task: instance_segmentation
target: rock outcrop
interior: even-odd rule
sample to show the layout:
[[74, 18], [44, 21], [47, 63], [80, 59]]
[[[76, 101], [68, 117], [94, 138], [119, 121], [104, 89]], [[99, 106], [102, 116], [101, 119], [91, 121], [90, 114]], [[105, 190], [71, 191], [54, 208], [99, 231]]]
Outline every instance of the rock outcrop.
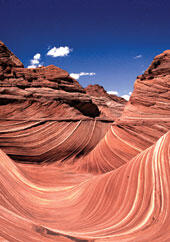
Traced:
[[5, 69], [8, 73], [8, 69], [9, 70], [13, 67], [23, 68], [24, 67], [21, 61], [8, 49], [4, 43], [0, 41], [0, 66], [1, 74]]
[[[122, 99], [108, 94], [103, 88], [97, 85], [89, 86], [85, 90], [66, 72], [55, 66], [43, 67], [35, 69], [25, 69], [22, 64], [1, 42], [0, 49], [1, 63], [10, 63], [1, 65], [0, 108], [0, 212], [0, 241], [59, 241], [105, 242], [128, 241], [157, 242], [170, 241], [170, 129], [170, 51], [166, 51], [162, 54], [156, 57], [146, 72], [137, 78], [131, 98], [127, 103]], [[109, 120], [110, 110], [113, 116]], [[112, 119], [116, 120], [111, 124]]]
[[104, 137], [92, 152], [82, 159], [79, 159], [79, 168], [96, 172], [106, 172], [118, 168], [130, 160], [136, 155], [152, 145], [165, 133], [169, 131], [170, 127], [170, 77], [169, 73], [170, 69], [170, 51], [165, 51], [160, 55], [156, 56], [150, 66], [144, 74], [145, 75], [138, 76], [134, 86], [134, 90], [128, 102], [125, 106], [124, 110], [121, 116], [114, 122], [109, 130]]
[[[71, 113], [70, 118], [83, 118], [84, 116], [91, 117], [97, 117], [100, 113], [97, 106], [93, 103], [90, 97], [85, 92], [78, 82], [69, 76], [68, 72], [65, 71], [57, 67], [52, 65], [45, 67], [40, 67], [35, 69], [31, 69], [25, 68], [18, 58], [0, 41], [0, 100], [1, 104], [0, 111], [4, 118], [6, 114], [9, 120], [8, 112], [8, 106], [5, 106], [5, 112], [3, 111], [4, 109], [3, 105], [11, 104], [19, 102], [22, 110], [26, 110], [28, 105], [37, 106], [41, 115], [38, 115], [42, 118], [56, 118], [62, 116], [62, 118], [69, 118], [69, 114], [68, 116], [67, 113]], [[18, 117], [12, 115], [11, 118], [20, 119], [26, 118], [22, 112], [18, 112]], [[48, 107], [47, 113], [43, 113], [45, 109], [40, 110], [42, 105], [46, 104]], [[59, 109], [51, 109], [55, 106], [59, 106]], [[30, 115], [29, 119], [36, 118], [36, 117]], [[37, 112], [37, 110], [33, 110], [33, 113]], [[9, 109], [11, 109], [11, 105], [9, 105]], [[15, 115], [18, 110], [15, 110]], [[61, 111], [63, 106], [63, 111]]]
[[[26, 69], [16, 56], [0, 41], [0, 123], [1, 127], [0, 132], [0, 136], [1, 148], [16, 161], [21, 161], [26, 163], [34, 162], [38, 163], [51, 162], [68, 158], [76, 155], [85, 154], [92, 150], [102, 138], [114, 120], [113, 117], [102, 118], [98, 106], [92, 100], [91, 96], [87, 94], [78, 82], [69, 76], [69, 73], [57, 67], [52, 65], [45, 67], [39, 67], [35, 69]], [[91, 118], [98, 117], [98, 121]]]
[[157, 117], [161, 116], [167, 118], [170, 114], [169, 104], [170, 90], [170, 50], [168, 50], [155, 57], [153, 61], [149, 67], [143, 75], [138, 76], [134, 86], [134, 91], [130, 99], [129, 105], [126, 109], [125, 116], [130, 116], [128, 115], [134, 116], [141, 115], [142, 111], [147, 117], [152, 116]]
[[119, 117], [120, 117], [124, 109], [125, 105], [127, 102], [126, 100], [122, 98], [115, 95], [108, 94], [103, 87], [97, 84], [95, 85], [90, 85], [85, 88], [87, 94], [90, 95], [93, 101], [98, 107], [100, 111], [100, 117], [104, 118], [107, 120], [115, 120]]
[[0, 186], [2, 189], [0, 203], [0, 223], [2, 227], [0, 235], [6, 240], [11, 241], [66, 241], [70, 242], [75, 241], [86, 242], [99, 241], [106, 241], [110, 242], [119, 241], [139, 241], [146, 242], [151, 241], [156, 242], [169, 241], [170, 237], [169, 233], [170, 229], [170, 196], [170, 161], [169, 157], [170, 149], [170, 132], [159, 139], [155, 145], [146, 150], [123, 166], [117, 169], [103, 175], [93, 176], [89, 174], [83, 174], [73, 173], [70, 169], [60, 170], [53, 166], [38, 167], [34, 166], [22, 166], [14, 163], [4, 152], [0, 151]]

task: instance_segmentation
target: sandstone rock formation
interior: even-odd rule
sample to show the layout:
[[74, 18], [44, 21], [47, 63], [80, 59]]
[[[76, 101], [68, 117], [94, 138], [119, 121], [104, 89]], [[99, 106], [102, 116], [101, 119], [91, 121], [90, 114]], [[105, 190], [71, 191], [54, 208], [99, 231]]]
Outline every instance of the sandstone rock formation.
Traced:
[[[156, 57], [146, 72], [137, 78], [131, 98], [127, 103], [120, 98], [108, 95], [103, 88], [97, 85], [87, 87], [86, 91], [73, 79], [65, 71], [53, 66], [30, 69], [24, 69], [22, 63], [0, 42], [0, 58], [2, 65], [0, 83], [0, 183], [1, 190], [0, 209], [0, 241], [44, 241], [115, 242], [119, 241], [142, 242], [166, 242], [170, 240], [170, 128], [170, 51], [166, 51], [162, 54]], [[94, 119], [91, 114], [93, 109], [97, 110], [93, 113]], [[113, 106], [104, 102], [112, 102]], [[116, 120], [111, 125], [111, 119]]]
[[[114, 119], [110, 117], [103, 119], [97, 106], [77, 81], [70, 77], [67, 72], [53, 65], [31, 69], [24, 68], [23, 64], [19, 60], [1, 41], [0, 44], [0, 123], [1, 127], [0, 132], [0, 136], [1, 148], [16, 161], [29, 162], [51, 162], [65, 159], [68, 157], [86, 153], [93, 149], [104, 135]], [[99, 117], [98, 121], [90, 118]], [[55, 156], [50, 154], [57, 154]], [[72, 151], [70, 155], [70, 150]]]
[[86, 92], [86, 93], [90, 95], [93, 101], [98, 107], [100, 111], [101, 114], [100, 115], [104, 120], [104, 118], [107, 120], [114, 120], [119, 117], [120, 117], [127, 101], [124, 99], [115, 95], [108, 94], [104, 89], [102, 86], [95, 84], [97, 85], [90, 85], [85, 88]]
[[[13, 116], [9, 117], [9, 113], [8, 109], [14, 108], [14, 105], [4, 106], [7, 108], [1, 107], [0, 113], [4, 112], [3, 113], [3, 117], [1, 113], [1, 117], [6, 118], [5, 117], [13, 119], [23, 119], [29, 115], [24, 116], [28, 106], [32, 106], [32, 112], [37, 114], [37, 108], [41, 109], [42, 104], [48, 106], [47, 112], [43, 109], [38, 111], [39, 115], [38, 118], [50, 118], [54, 117], [56, 118], [62, 116], [62, 118], [75, 118], [79, 117], [83, 118], [83, 116], [94, 117], [99, 116], [99, 111], [97, 106], [93, 104], [91, 98], [86, 94], [84, 90], [77, 81], [71, 78], [67, 72], [57, 67], [52, 65], [45, 67], [41, 67], [34, 69], [28, 69], [23, 67], [23, 65], [15, 55], [0, 41], [0, 96], [1, 105], [11, 104], [19, 102], [19, 107], [25, 112], [19, 112], [19, 110], [13, 110], [13, 113], [18, 113], [18, 116]], [[36, 119], [36, 116], [29, 116], [29, 119]], [[54, 105], [55, 107], [60, 106], [55, 110], [53, 109]], [[65, 110], [69, 110], [66, 113]]]
[[144, 150], [153, 144], [165, 133], [170, 129], [170, 77], [169, 73], [170, 67], [170, 51], [165, 51], [160, 55], [156, 56], [148, 69], [144, 74], [145, 75], [138, 76], [134, 86], [134, 90], [129, 101], [126, 105], [122, 114], [112, 125], [112, 126], [98, 145], [89, 155], [83, 158], [83, 160], [79, 160], [79, 169], [83, 169], [95, 172], [106, 172], [119, 167], [127, 162], [143, 150]]
[[123, 166], [106, 174], [97, 176], [81, 175], [55, 169], [56, 168], [44, 167], [31, 169], [31, 167], [19, 167], [8, 157], [0, 150], [1, 161], [0, 164], [1, 175], [0, 184], [3, 189], [3, 195], [0, 201], [0, 224], [4, 225], [0, 235], [9, 241], [71, 241], [141, 241], [145, 242], [152, 241], [157, 242], [169, 240], [170, 220], [170, 208], [169, 204], [170, 184], [170, 161], [168, 155], [170, 151], [170, 132], [159, 139], [155, 145], [146, 150]]

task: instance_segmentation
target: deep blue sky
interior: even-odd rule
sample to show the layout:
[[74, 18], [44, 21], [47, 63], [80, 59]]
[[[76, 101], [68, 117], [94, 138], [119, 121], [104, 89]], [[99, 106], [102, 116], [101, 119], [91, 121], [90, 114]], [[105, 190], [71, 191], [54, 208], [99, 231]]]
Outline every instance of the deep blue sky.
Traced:
[[[120, 0], [116, 1], [112, 0], [0, 0], [0, 21], [1, 25], [0, 38], [22, 61], [26, 68], [30, 63], [30, 61], [36, 53], [41, 53], [41, 60], [45, 65], [54, 64], [70, 72], [78, 73], [81, 72], [95, 72], [96, 76], [81, 76], [79, 82], [84, 86], [96, 83], [104, 86], [106, 90], [118, 90], [120, 95], [126, 94], [133, 89], [133, 85], [137, 75], [139, 75], [148, 67], [154, 56], [165, 50], [170, 48], [170, 0]], [[68, 46], [74, 50], [68, 56], [54, 58], [46, 55], [48, 47], [55, 47]], [[133, 58], [138, 55], [142, 55], [141, 58], [135, 59]]]

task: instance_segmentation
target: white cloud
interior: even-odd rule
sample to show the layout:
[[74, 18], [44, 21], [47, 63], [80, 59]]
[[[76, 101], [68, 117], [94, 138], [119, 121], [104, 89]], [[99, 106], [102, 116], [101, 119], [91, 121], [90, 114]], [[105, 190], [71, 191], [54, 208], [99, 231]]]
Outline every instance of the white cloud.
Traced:
[[71, 73], [70, 76], [75, 79], [79, 79], [80, 78], [80, 74], [76, 73]]
[[79, 79], [81, 75], [82, 76], [93, 76], [97, 74], [93, 72], [89, 73], [85, 72], [81, 72], [79, 73], [70, 73], [70, 76], [75, 79]]
[[40, 53], [38, 53], [34, 55], [33, 59], [35, 60], [39, 60], [41, 57]]
[[54, 47], [47, 52], [47, 55], [50, 56], [55, 57], [59, 57], [68, 56], [68, 54], [73, 50], [71, 49], [67, 46], [64, 47], [60, 47], [58, 48]]
[[121, 97], [128, 101], [129, 100], [132, 93], [133, 92], [129, 92], [129, 94], [122, 95]]
[[31, 65], [30, 65], [26, 68], [33, 68], [40, 67], [41, 66], [40, 62], [41, 54], [39, 53], [36, 54], [32, 57], [34, 58], [30, 60]]
[[34, 65], [31, 65], [27, 66], [27, 68], [36, 68], [38, 66]]
[[118, 91], [107, 91], [108, 94], [119, 95]]
[[39, 64], [39, 60], [33, 59], [29, 62], [32, 62], [30, 63], [34, 65]]
[[92, 76], [97, 74], [93, 72], [90, 73], [82, 72], [81, 71], [80, 76], [88, 76], [86, 75]]
[[142, 58], [142, 55], [140, 54], [136, 56], [135, 55], [134, 59], [138, 59]]
[[130, 97], [129, 95], [125, 94], [126, 95], [122, 95], [121, 97], [128, 101]]

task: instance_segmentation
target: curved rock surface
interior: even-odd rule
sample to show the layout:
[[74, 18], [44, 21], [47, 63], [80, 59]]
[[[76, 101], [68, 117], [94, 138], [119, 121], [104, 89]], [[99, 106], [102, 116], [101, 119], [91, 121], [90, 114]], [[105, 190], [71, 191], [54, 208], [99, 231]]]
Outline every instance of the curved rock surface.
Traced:
[[0, 224], [5, 225], [0, 232], [0, 236], [10, 241], [148, 241], [168, 241], [170, 238], [169, 232], [170, 228], [170, 162], [169, 156], [170, 152], [170, 132], [159, 139], [155, 145], [144, 151], [120, 168], [99, 176], [85, 175], [68, 172], [49, 167], [41, 167], [30, 166], [24, 167], [14, 164], [4, 152], [0, 151], [1, 160], [0, 165], [1, 172], [0, 177], [0, 183], [2, 190], [0, 204]]
[[[156, 56], [147, 71], [135, 81], [134, 90], [128, 102], [125, 106], [123, 113], [113, 124], [105, 136], [97, 146], [91, 153], [79, 160], [79, 168], [80, 170], [84, 169], [95, 173], [98, 172], [106, 172], [119, 167], [127, 162], [143, 150], [144, 150], [153, 144], [165, 133], [170, 129], [170, 77], [169, 73], [170, 67], [170, 51], [165, 51], [160, 55]], [[155, 62], [161, 63], [155, 66]]]
[[[0, 42], [0, 56], [3, 62], [0, 74], [0, 156], [0, 227], [0, 241], [58, 241], [93, 242], [97, 241], [148, 242], [170, 242], [170, 109], [170, 51], [167, 51], [156, 57], [146, 72], [137, 78], [131, 98], [126, 104], [122, 99], [107, 94], [103, 88], [96, 85], [87, 87], [85, 91], [67, 72], [53, 66], [30, 69], [23, 68], [22, 63]], [[114, 106], [105, 105], [105, 100], [112, 102]]]
[[[101, 139], [117, 116], [116, 106], [109, 111], [107, 116], [103, 117], [100, 111], [97, 103], [94, 103], [90, 95], [86, 94], [86, 90], [82, 88], [78, 82], [69, 76], [68, 72], [52, 65], [45, 67], [41, 67], [34, 69], [23, 68], [23, 65], [19, 60], [1, 41], [0, 44], [0, 63], [4, 62], [0, 71], [0, 123], [1, 127], [0, 132], [0, 147], [16, 161], [29, 162], [51, 162], [66, 159], [71, 156], [80, 156], [87, 153], [92, 150]], [[12, 64], [9, 60], [13, 59], [16, 64]], [[52, 154], [57, 154], [54, 158]], [[95, 116], [97, 120], [92, 119]], [[120, 109], [119, 114], [120, 117]]]

